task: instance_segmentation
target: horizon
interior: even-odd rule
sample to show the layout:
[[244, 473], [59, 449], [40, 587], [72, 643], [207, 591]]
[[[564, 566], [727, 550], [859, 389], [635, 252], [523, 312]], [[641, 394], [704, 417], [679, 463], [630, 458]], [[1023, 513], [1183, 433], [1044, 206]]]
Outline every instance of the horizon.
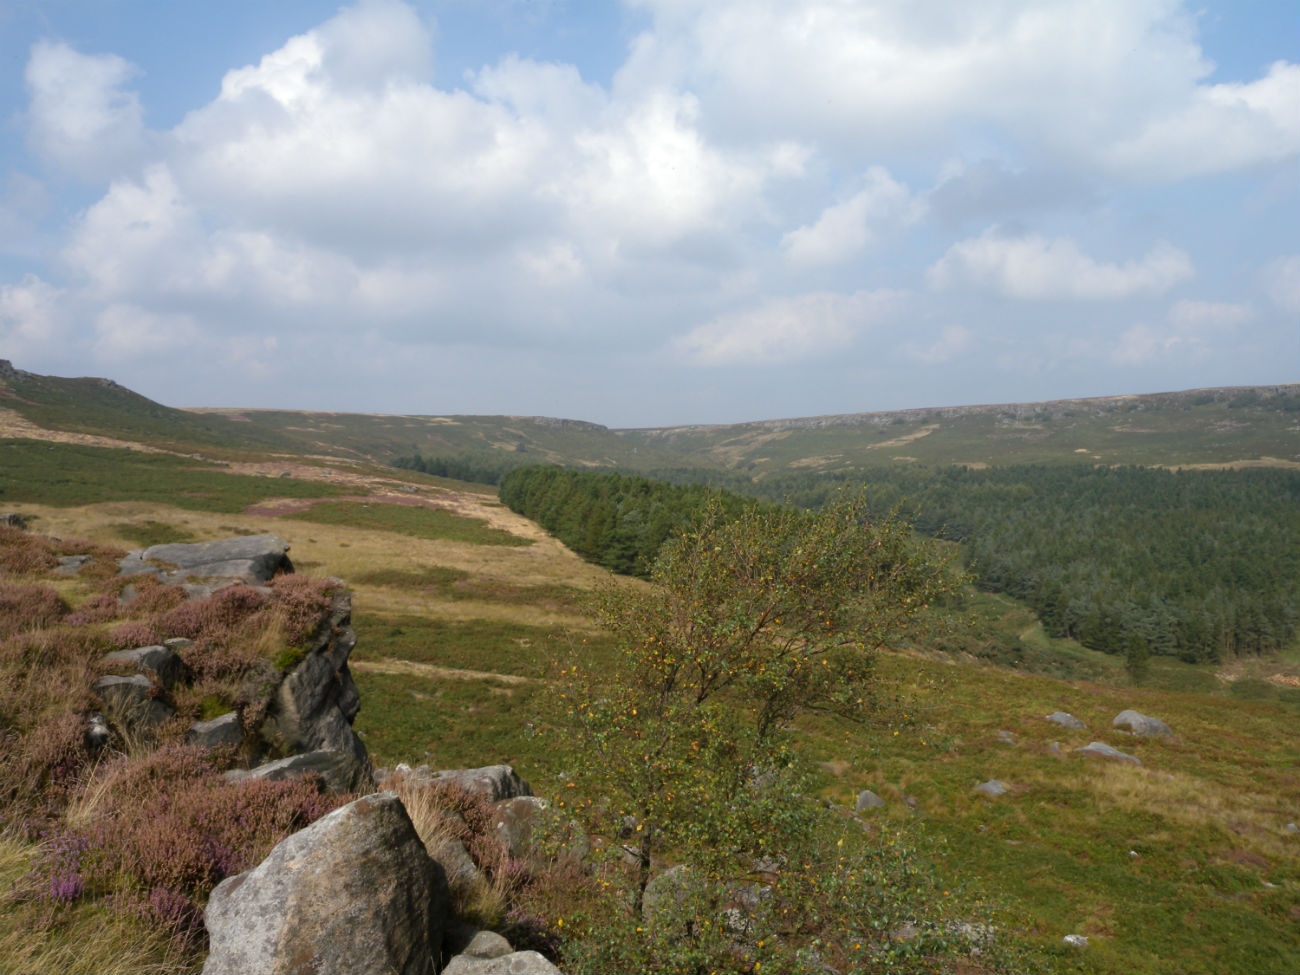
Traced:
[[0, 110], [9, 136], [0, 141], [0, 354], [39, 374], [104, 374], [151, 399], [183, 408], [277, 409], [390, 414], [582, 417], [613, 429], [635, 429], [1139, 395], [1131, 391], [1291, 385], [1300, 375], [1300, 66], [1293, 51], [1300, 15], [1295, 5], [1106, 0], [1090, 8], [952, 3], [921, 11], [887, 0], [614, 4], [369, 0], [268, 5], [236, 0], [219, 10], [145, 3], [19, 2], [0, 11]]

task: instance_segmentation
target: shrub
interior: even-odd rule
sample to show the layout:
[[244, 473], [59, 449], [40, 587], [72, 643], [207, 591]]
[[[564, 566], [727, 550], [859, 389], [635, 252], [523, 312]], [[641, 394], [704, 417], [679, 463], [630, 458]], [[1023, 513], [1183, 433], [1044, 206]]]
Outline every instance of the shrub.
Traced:
[[25, 575], [45, 572], [57, 566], [58, 560], [48, 542], [38, 536], [32, 535], [21, 529], [5, 525], [0, 527], [0, 574], [13, 575]]
[[114, 619], [119, 611], [118, 598], [111, 593], [102, 593], [85, 602], [74, 611], [68, 614], [63, 621], [68, 626], [81, 626], [104, 622]]
[[22, 632], [38, 630], [57, 622], [69, 610], [56, 591], [45, 585], [11, 584], [0, 585], [0, 641]]

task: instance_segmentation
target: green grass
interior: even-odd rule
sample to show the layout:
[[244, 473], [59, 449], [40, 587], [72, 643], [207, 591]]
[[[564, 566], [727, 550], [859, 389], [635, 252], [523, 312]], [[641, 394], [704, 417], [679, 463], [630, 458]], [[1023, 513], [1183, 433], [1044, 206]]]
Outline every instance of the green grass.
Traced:
[[525, 605], [552, 610], [576, 610], [585, 596], [582, 590], [561, 584], [515, 585], [474, 575], [462, 569], [430, 565], [414, 571], [386, 568], [354, 574], [349, 581], [362, 585], [373, 585], [453, 599], [484, 601], [514, 605]]
[[150, 519], [145, 521], [115, 523], [108, 526], [116, 536], [145, 548], [161, 544], [188, 543], [198, 541], [198, 537], [188, 530], [169, 524]]
[[239, 513], [251, 505], [272, 498], [317, 498], [359, 493], [355, 485], [346, 487], [292, 478], [259, 477], [222, 472], [221, 466], [164, 454], [151, 454], [123, 449], [51, 443], [21, 439], [0, 439], [0, 503], [27, 502], [65, 508], [114, 501], [137, 501], [210, 512]]
[[374, 531], [390, 532], [419, 538], [454, 541], [483, 545], [510, 546], [528, 546], [532, 541], [489, 526], [484, 521], [455, 514], [445, 510], [416, 506], [355, 502], [332, 501], [314, 504], [306, 510], [285, 516], [295, 520]]

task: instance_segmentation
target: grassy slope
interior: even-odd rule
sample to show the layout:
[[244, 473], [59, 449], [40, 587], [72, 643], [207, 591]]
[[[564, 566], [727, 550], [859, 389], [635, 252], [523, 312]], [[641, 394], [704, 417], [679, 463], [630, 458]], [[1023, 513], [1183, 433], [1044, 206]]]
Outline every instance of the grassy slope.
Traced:
[[718, 426], [614, 431], [593, 424], [540, 418], [447, 416], [441, 417], [311, 413], [287, 411], [225, 411], [267, 435], [293, 439], [313, 452], [336, 451], [381, 462], [417, 451], [427, 456], [495, 452], [511, 460], [619, 467], [631, 470], [683, 467], [735, 469], [758, 475], [788, 470], [828, 471], [901, 462], [938, 464], [1081, 463], [1180, 465], [1256, 462], [1300, 466], [1300, 413], [1284, 409], [1300, 392], [1295, 386], [1278, 388], [1284, 395], [1242, 405], [1240, 391], [1224, 390], [948, 410], [918, 410]]
[[[985, 596], [972, 608], [996, 633], [1025, 630], [1028, 644], [1072, 679], [1053, 678], [921, 655], [887, 656], [880, 666], [898, 700], [875, 729], [812, 722], [802, 729], [807, 749], [824, 765], [823, 794], [848, 806], [861, 788], [873, 788], [890, 803], [876, 818], [910, 830], [937, 858], [957, 897], [999, 905], [1003, 923], [1028, 941], [1033, 968], [1072, 971], [1283, 971], [1300, 962], [1300, 936], [1292, 915], [1300, 898], [1300, 843], [1283, 829], [1300, 803], [1295, 706], [1279, 699], [1241, 701], [1212, 672], [1161, 660], [1147, 689], [1095, 682], [1119, 679], [1118, 661], [1041, 637], [1028, 613], [1009, 600]], [[510, 762], [544, 794], [553, 791], [564, 764], [562, 745], [547, 736], [540, 692], [556, 658], [575, 653], [597, 662], [611, 647], [588, 629], [579, 611], [583, 592], [607, 578], [479, 492], [456, 492], [427, 479], [418, 494], [532, 544], [493, 546], [491, 534], [438, 531], [439, 519], [410, 525], [408, 508], [381, 527], [315, 523], [287, 517], [187, 510], [146, 502], [93, 503], [78, 507], [20, 504], [42, 532], [117, 540], [135, 532], [171, 530], [202, 539], [237, 530], [276, 532], [290, 541], [299, 568], [353, 581], [360, 642], [353, 658], [364, 705], [356, 724], [379, 763], [426, 761], [438, 767]], [[1127, 706], [1159, 716], [1176, 729], [1172, 741], [1135, 740], [1109, 729], [1110, 717]], [[1141, 756], [1142, 768], [1091, 762], [1069, 752], [1095, 738]], [[1087, 732], [1067, 732], [1041, 718], [1056, 709], [1069, 710], [1090, 725]], [[1014, 795], [987, 801], [970, 790], [991, 777], [1008, 782]], [[1064, 951], [1059, 939], [1069, 932], [1091, 936], [1087, 952]], [[1017, 744], [999, 742], [998, 730], [1010, 730]], [[908, 810], [903, 795], [917, 799], [919, 814]], [[1060, 757], [1047, 749], [1054, 739], [1066, 750]]]

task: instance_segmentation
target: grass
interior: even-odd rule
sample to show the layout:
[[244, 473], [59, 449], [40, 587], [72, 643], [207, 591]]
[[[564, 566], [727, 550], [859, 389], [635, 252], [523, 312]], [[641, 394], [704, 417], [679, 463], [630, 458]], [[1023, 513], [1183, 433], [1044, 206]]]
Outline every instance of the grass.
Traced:
[[481, 520], [462, 516], [439, 508], [344, 501], [316, 503], [306, 510], [285, 516], [289, 519], [371, 531], [389, 532], [417, 538], [453, 541], [479, 545], [524, 546], [532, 544], [531, 540], [489, 526]]
[[209, 512], [241, 512], [252, 504], [272, 498], [318, 498], [358, 492], [353, 488], [293, 478], [274, 478], [224, 473], [219, 465], [163, 454], [149, 454], [126, 450], [28, 440], [0, 439], [0, 503], [22, 502], [55, 507], [68, 507], [116, 501], [131, 501]]

